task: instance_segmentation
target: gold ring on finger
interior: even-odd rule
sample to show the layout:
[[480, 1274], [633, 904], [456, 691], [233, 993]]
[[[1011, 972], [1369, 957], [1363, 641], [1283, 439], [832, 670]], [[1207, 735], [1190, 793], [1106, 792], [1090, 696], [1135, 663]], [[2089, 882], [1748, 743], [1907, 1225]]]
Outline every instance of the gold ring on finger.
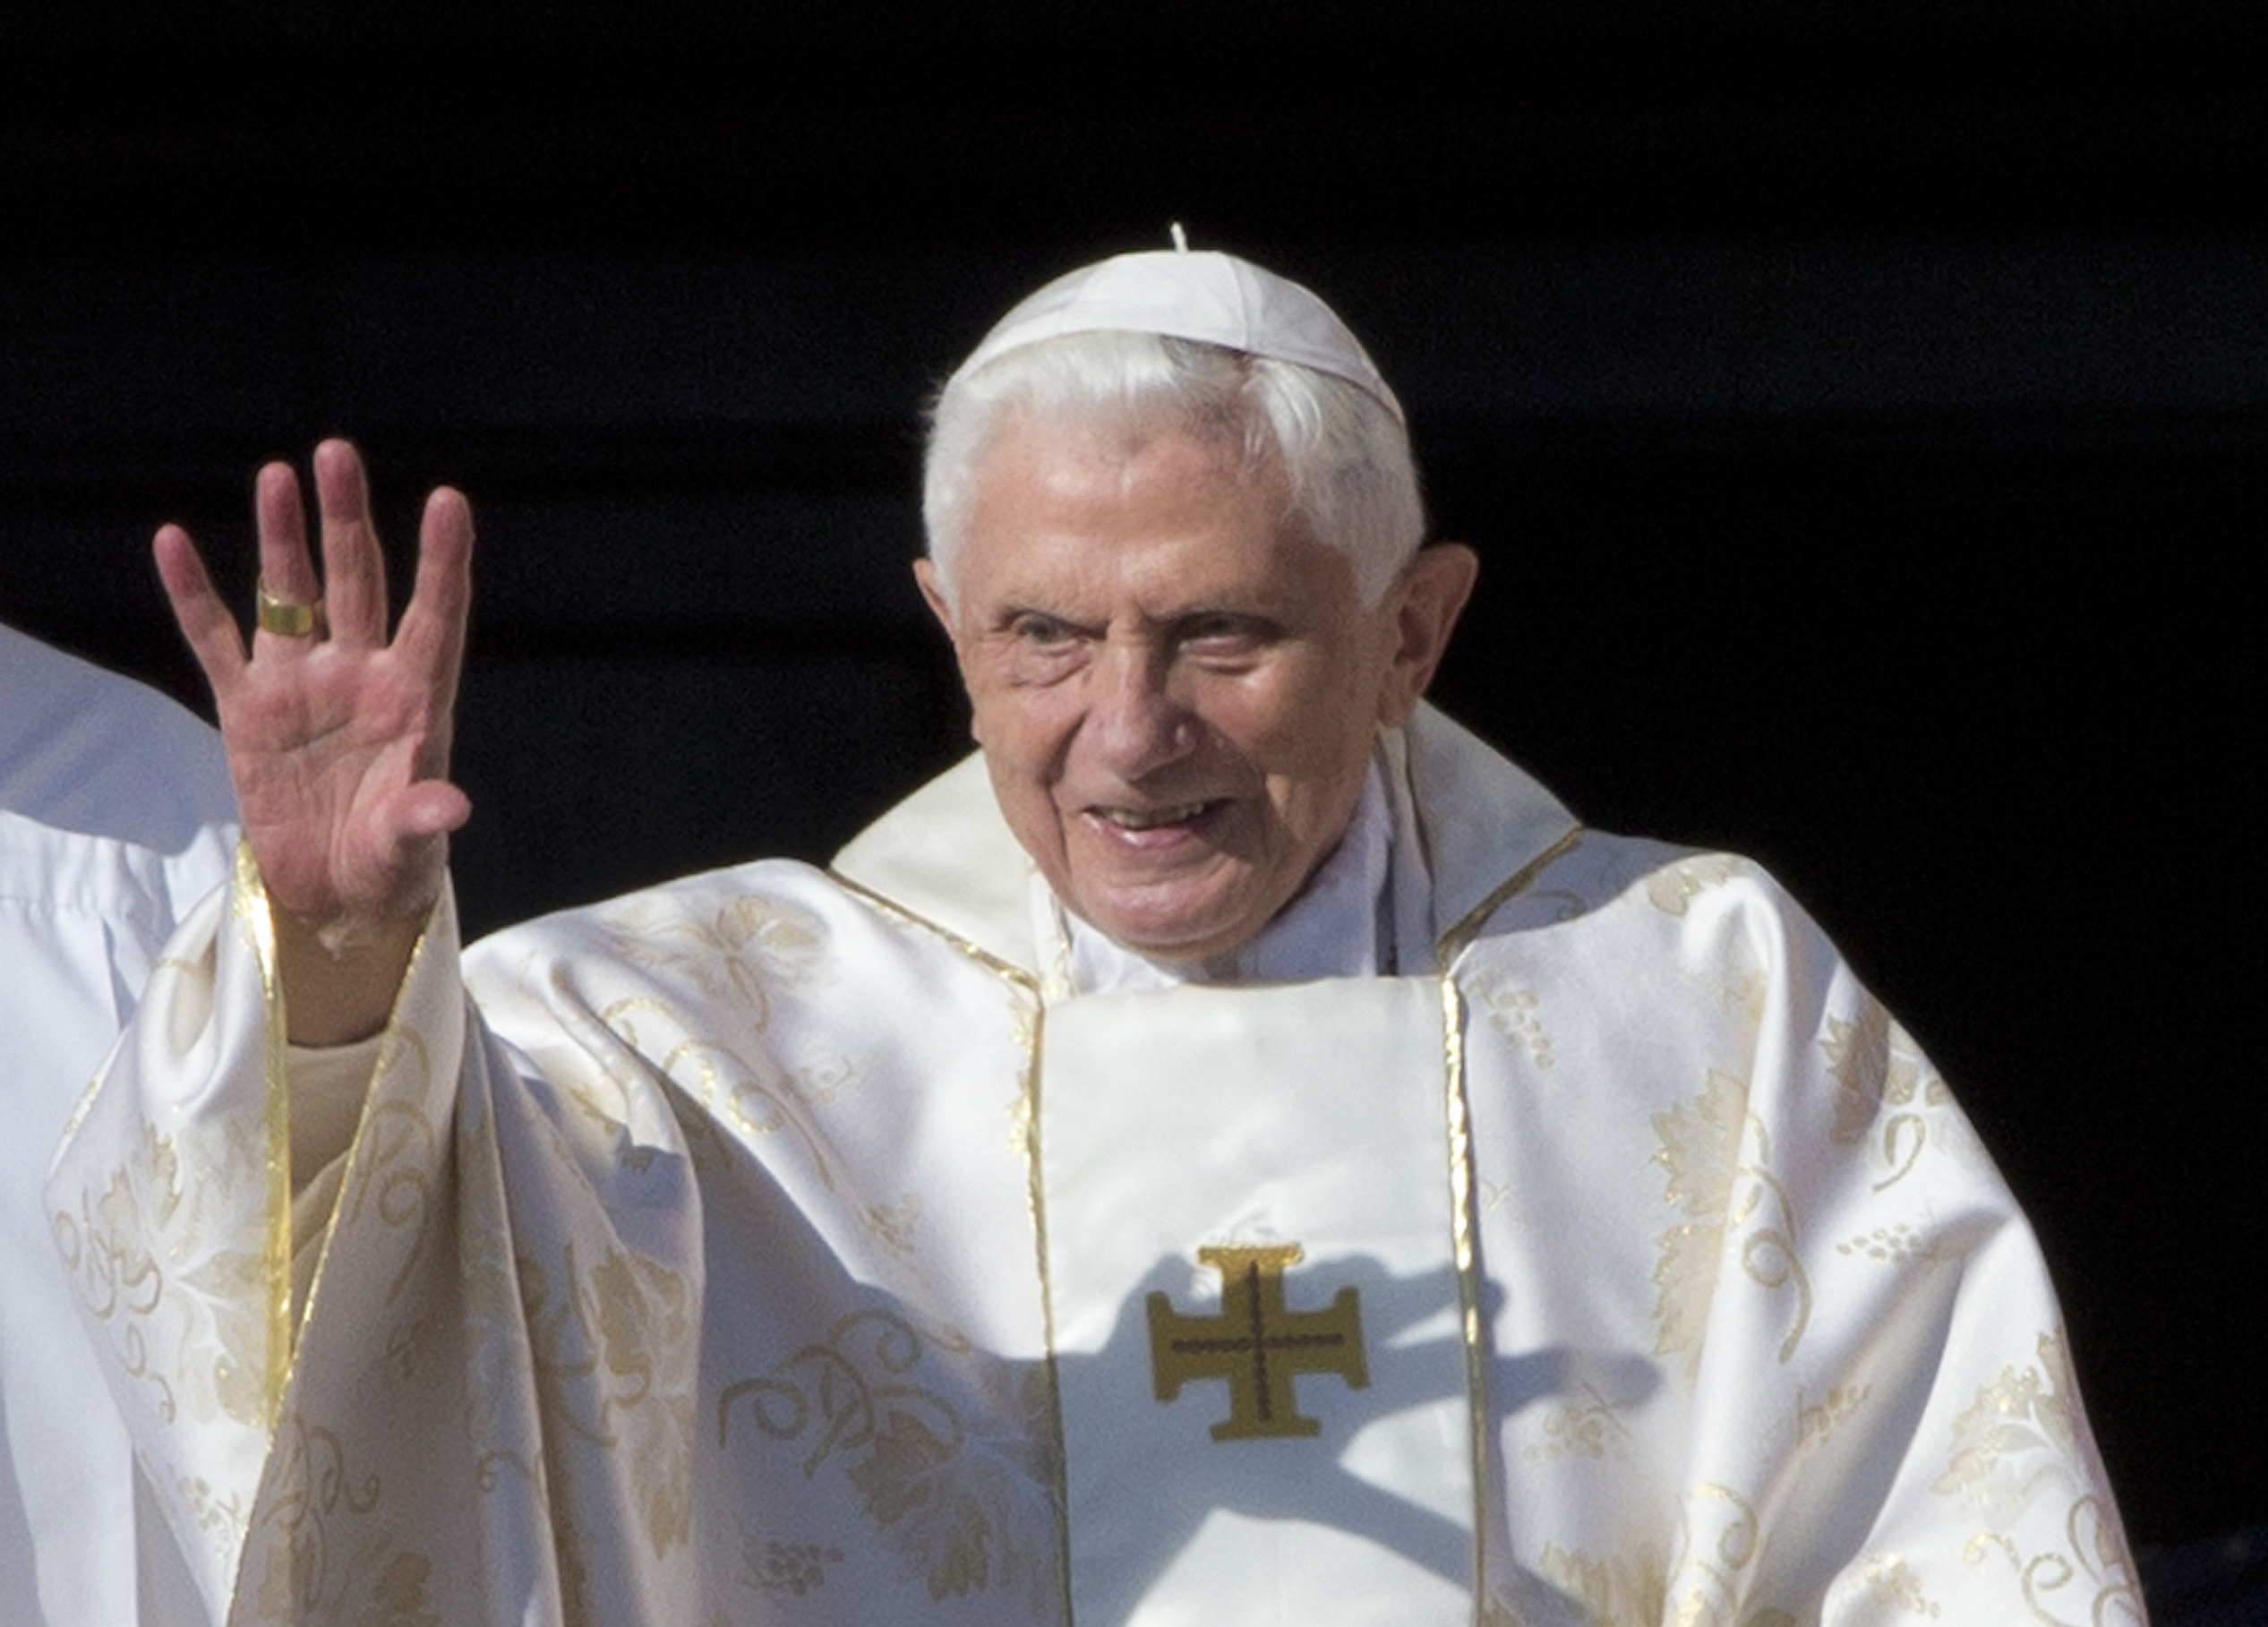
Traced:
[[322, 601], [320, 595], [312, 603], [299, 603], [278, 597], [270, 591], [263, 581], [258, 584], [256, 591], [257, 623], [261, 630], [287, 637], [309, 637], [319, 631], [322, 623]]

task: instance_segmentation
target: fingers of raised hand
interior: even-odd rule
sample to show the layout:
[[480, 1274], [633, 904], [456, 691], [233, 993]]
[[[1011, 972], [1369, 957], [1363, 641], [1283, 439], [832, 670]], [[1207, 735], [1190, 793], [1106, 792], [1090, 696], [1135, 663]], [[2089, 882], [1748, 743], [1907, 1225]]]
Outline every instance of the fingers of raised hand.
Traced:
[[217, 693], [234, 681], [247, 662], [246, 649], [235, 616], [214, 589], [198, 552], [187, 533], [177, 525], [166, 525], [156, 533], [152, 553], [177, 622], [200, 664]]
[[287, 463], [269, 463], [252, 486], [252, 518], [261, 539], [261, 570], [251, 649], [270, 658], [288, 658], [309, 650], [322, 635], [322, 585], [315, 577], [315, 562], [306, 550], [306, 517], [299, 509], [299, 478]]
[[[371, 653], [388, 649], [388, 611], [382, 551], [371, 516], [367, 481], [359, 452], [345, 440], [330, 440], [319, 445], [312, 460], [323, 557], [320, 578], [310, 543], [300, 480], [289, 464], [274, 462], [261, 468], [255, 482], [254, 510], [260, 559], [259, 604], [251, 657], [287, 664], [325, 644]], [[444, 713], [452, 703], [470, 601], [469, 562], [473, 535], [470, 508], [461, 493], [443, 487], [429, 496], [422, 525], [417, 583], [393, 647], [426, 680]], [[185, 533], [169, 525], [158, 536], [155, 552], [178, 619], [216, 687], [246, 665], [247, 650]]]
[[[322, 597], [322, 583], [315, 580], [315, 562], [306, 551], [306, 517], [299, 507], [299, 478], [287, 463], [269, 463], [252, 485], [252, 522], [261, 536], [261, 591], [278, 604], [318, 604]], [[304, 636], [264, 636], [273, 629], [265, 629], [258, 645], [278, 645], [286, 649], [309, 642]]]
[[351, 442], [336, 439], [324, 441], [315, 450], [313, 464], [327, 592], [328, 617], [333, 638], [340, 642], [368, 648], [382, 647], [387, 641], [387, 604], [383, 555], [371, 515], [368, 486], [362, 460]]
[[[255, 513], [260, 545], [262, 628], [278, 654], [310, 648], [321, 631], [340, 644], [366, 648], [382, 647], [386, 641], [387, 606], [382, 552], [371, 517], [367, 484], [359, 455], [350, 442], [331, 439], [316, 448], [312, 467], [321, 530], [322, 572], [319, 579], [309, 541], [299, 480], [288, 464], [265, 466], [256, 482]], [[290, 607], [321, 605], [320, 617], [294, 616]]]
[[433, 674], [445, 706], [453, 696], [457, 672], [461, 664], [470, 600], [470, 556], [475, 537], [470, 506], [461, 493], [444, 486], [429, 494], [421, 527], [417, 570], [413, 595], [398, 632], [397, 647], [415, 664]]

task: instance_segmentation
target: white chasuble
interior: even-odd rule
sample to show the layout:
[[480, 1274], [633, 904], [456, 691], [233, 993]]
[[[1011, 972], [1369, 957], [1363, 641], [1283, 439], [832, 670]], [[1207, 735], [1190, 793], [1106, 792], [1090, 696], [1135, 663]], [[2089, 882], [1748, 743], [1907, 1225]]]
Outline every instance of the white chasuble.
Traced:
[[[2142, 1607], [2036, 1245], [1943, 1083], [1797, 907], [1745, 861], [1586, 833], [1525, 775], [1431, 711], [1381, 747], [1393, 826], [1392, 951], [1406, 977], [1103, 997], [1071, 993], [1035, 938], [1031, 870], [971, 763], [917, 794], [821, 871], [780, 863], [717, 872], [513, 929], [459, 958], [445, 909], [428, 929], [378, 1057], [352, 1145], [292, 1203], [285, 1180], [294, 1102], [319, 1087], [283, 1065], [255, 878], [183, 929], [47, 1191], [116, 1403], [218, 1622], [398, 1627], [1004, 1627], [1295, 1620], [1331, 1627], [1439, 1621], [1500, 1627], [1832, 1627], [2136, 1622]], [[304, 1313], [290, 1306], [293, 1249], [315, 1267]]]
[[1474, 1415], [1462, 1325], [1454, 1166], [1461, 1156], [1438, 980], [1379, 978], [1240, 989], [1199, 988], [1084, 997], [1048, 1009], [1039, 1133], [1048, 1298], [1063, 1414], [1071, 1589], [1078, 1623], [1183, 1627], [1220, 1619], [1286, 1625], [1335, 1619], [1467, 1624], [1474, 1616]]

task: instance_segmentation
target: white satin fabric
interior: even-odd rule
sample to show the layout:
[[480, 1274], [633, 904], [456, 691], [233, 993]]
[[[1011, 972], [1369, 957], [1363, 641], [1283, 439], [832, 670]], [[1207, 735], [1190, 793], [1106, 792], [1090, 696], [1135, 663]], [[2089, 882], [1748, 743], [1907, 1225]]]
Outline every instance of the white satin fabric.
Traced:
[[[779, 863], [719, 872], [513, 929], [459, 959], [444, 910], [414, 963], [336, 1191], [304, 1321], [290, 1317], [284, 1057], [272, 1039], [256, 877], [184, 931], [49, 1192], [124, 1411], [206, 1588], [231, 1622], [1048, 1623], [1196, 1619], [1349, 1623], [1405, 1619], [1335, 1554], [1317, 1562], [1287, 1522], [1351, 1533], [1379, 1550], [1375, 1574], [1441, 1581], [1449, 1615], [1496, 1624], [2134, 1621], [2141, 1609], [2035, 1245], [1940, 1081], [1797, 908], [1744, 861], [1588, 834], [1514, 767], [1430, 711], [1381, 744], [1391, 876], [1382, 910], [1407, 983], [1441, 1012], [1442, 1058], [1377, 1060], [1348, 1039], [1280, 1055], [1282, 1078], [1332, 1077], [1400, 1153], [1433, 1137], [1441, 1178], [1383, 1177], [1374, 1207], [1413, 1237], [1471, 1217], [1448, 1291], [1436, 1244], [1348, 1242], [1287, 1272], [1287, 1298], [1314, 1306], [1353, 1274], [1379, 1299], [1372, 1379], [1412, 1399], [1389, 1415], [1332, 1409], [1355, 1392], [1311, 1379], [1317, 1436], [1264, 1443], [1280, 1478], [1189, 1427], [1218, 1395], [1087, 1397], [1092, 1326], [1117, 1325], [1155, 1285], [1188, 1309], [1196, 1250], [1247, 1221], [1231, 1160], [1207, 1209], [1177, 1210], [1181, 1166], [1211, 1158], [1222, 1106], [1163, 1043], [1143, 1058], [1184, 1081], [1066, 1133], [1051, 1092], [1163, 1029], [1082, 1001], [977, 765], [914, 796], [821, 872]], [[1112, 1242], [1114, 1144], [1159, 1199], [1146, 1235]], [[1419, 1130], [1361, 1090], [1418, 1099], [1454, 1079], [1469, 1117]], [[1371, 1435], [1389, 1416], [1434, 1427], [1441, 1475], [1408, 1472], [1425, 1454]], [[1334, 1224], [1331, 1182], [1256, 1232]], [[1136, 1468], [1090, 1476], [1098, 1418]], [[1056, 1218], [1108, 1256], [1088, 1268], [1058, 1254]], [[1199, 989], [1106, 997], [1130, 1002], [1269, 998]], [[1464, 1346], [1454, 1378], [1396, 1364]]]
[[171, 700], [0, 626], [0, 1109], [7, 1121], [0, 1138], [0, 1619], [13, 1627], [164, 1627], [203, 1620], [165, 1522], [138, 1501], [132, 1451], [56, 1255], [41, 1190], [50, 1157], [179, 919], [227, 875], [234, 807], [218, 737]]
[[[1389, 1620], [1412, 1627], [1470, 1623], [1475, 1579], [1474, 1414], [1459, 1312], [1453, 1148], [1442, 995], [1434, 980], [1369, 977], [1228, 990], [1203, 987], [1084, 997], [1048, 1010], [1040, 1120], [1046, 1280], [1062, 1415], [1074, 1619], [1149, 1627], [1192, 1627], [1218, 1619], [1293, 1623]], [[1303, 1365], [1302, 1339], [1334, 1360], [1289, 1376], [1290, 1413], [1314, 1432], [1217, 1440], [1212, 1426], [1278, 1422], [1257, 1393], [1230, 1403], [1229, 1369], [1249, 1383], [1272, 1364]], [[1281, 1320], [1198, 1251], [1243, 1248], [1297, 1251], [1283, 1277]], [[1191, 1366], [1208, 1374], [1162, 1399], [1152, 1376], [1160, 1335], [1146, 1327], [1152, 1303], [1199, 1347]], [[1352, 1314], [1324, 1320], [1335, 1300]]]

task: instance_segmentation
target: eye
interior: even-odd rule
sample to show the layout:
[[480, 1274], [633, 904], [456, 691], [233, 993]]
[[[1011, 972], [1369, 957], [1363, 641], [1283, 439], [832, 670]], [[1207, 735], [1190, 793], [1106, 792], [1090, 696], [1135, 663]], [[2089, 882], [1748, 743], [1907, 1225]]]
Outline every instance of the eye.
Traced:
[[1020, 643], [1040, 647], [1054, 647], [1067, 643], [1074, 636], [1072, 629], [1057, 619], [1042, 613], [1027, 612], [1018, 615], [1011, 623], [1010, 633]]
[[1176, 629], [1177, 643], [1187, 652], [1200, 658], [1233, 659], [1256, 655], [1274, 639], [1277, 631], [1271, 624], [1254, 617], [1225, 612], [1199, 613], [1183, 620]]
[[1042, 611], [1017, 608], [1003, 615], [989, 642], [1001, 675], [1013, 685], [1052, 685], [1071, 676], [1083, 666], [1089, 646], [1089, 632], [1071, 621]]

